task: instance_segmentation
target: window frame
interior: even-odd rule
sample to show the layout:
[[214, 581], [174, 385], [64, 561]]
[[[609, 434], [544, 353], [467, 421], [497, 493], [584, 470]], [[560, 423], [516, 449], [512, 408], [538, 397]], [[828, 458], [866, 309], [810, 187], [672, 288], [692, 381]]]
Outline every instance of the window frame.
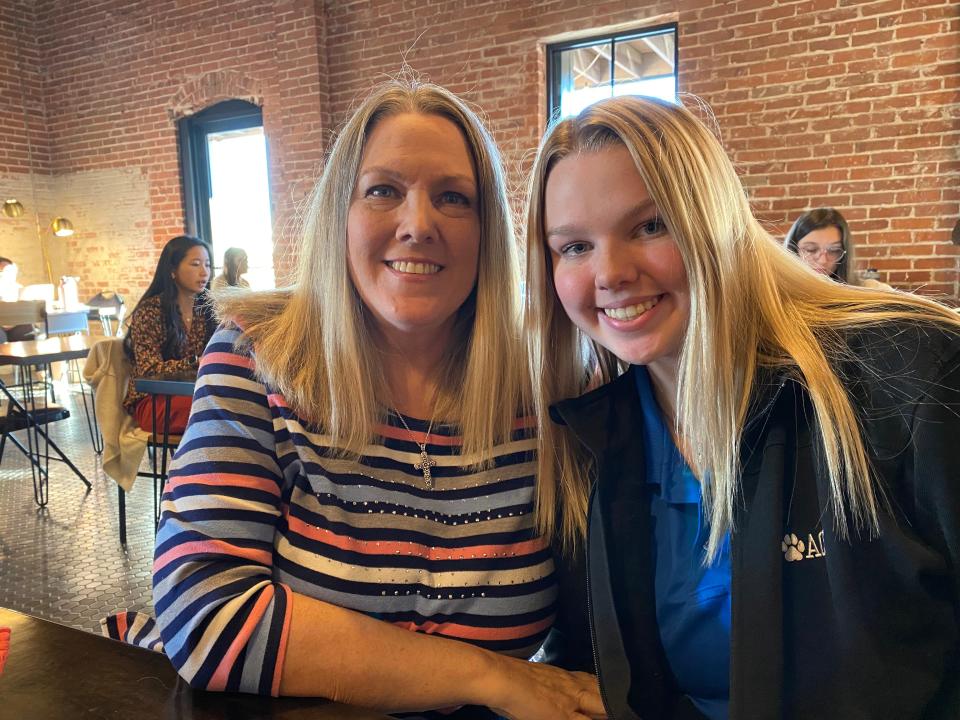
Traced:
[[177, 123], [178, 139], [180, 146], [180, 167], [183, 195], [185, 225], [187, 234], [200, 238], [212, 246], [213, 242], [209, 203], [212, 191], [210, 179], [210, 161], [207, 146], [207, 136], [215, 133], [259, 127], [263, 127], [262, 108], [246, 100], [232, 99], [219, 102], [195, 114], [181, 118]]
[[672, 31], [674, 36], [674, 75], [675, 94], [679, 93], [679, 27], [677, 22], [669, 22], [650, 27], [636, 28], [611, 33], [609, 32], [547, 45], [547, 101], [546, 110], [548, 122], [552, 122], [559, 117], [560, 106], [561, 54], [565, 51], [593, 45], [603, 41], [611, 43], [611, 66], [610, 85], [614, 85], [614, 72], [617, 43], [634, 40], [648, 36], [664, 34], [668, 31]]

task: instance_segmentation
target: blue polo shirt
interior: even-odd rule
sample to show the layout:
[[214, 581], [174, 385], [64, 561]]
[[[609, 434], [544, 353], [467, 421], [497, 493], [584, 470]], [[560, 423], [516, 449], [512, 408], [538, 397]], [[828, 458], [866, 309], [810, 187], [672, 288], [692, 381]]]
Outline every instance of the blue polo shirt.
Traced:
[[651, 510], [654, 546], [656, 615], [662, 644], [669, 664], [681, 691], [711, 720], [728, 719], [731, 612], [729, 538], [725, 540], [717, 562], [709, 567], [703, 567], [704, 551], [709, 529], [702, 516], [700, 485], [673, 441], [654, 395], [647, 368], [635, 365], [636, 384], [642, 407], [647, 482], [651, 487]]

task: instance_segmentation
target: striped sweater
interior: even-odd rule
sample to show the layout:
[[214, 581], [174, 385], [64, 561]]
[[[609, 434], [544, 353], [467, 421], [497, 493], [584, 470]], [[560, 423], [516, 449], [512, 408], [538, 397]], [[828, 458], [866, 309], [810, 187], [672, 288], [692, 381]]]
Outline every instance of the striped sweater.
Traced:
[[[436, 463], [431, 489], [415, 466], [420, 451], [396, 415], [380, 428], [380, 441], [365, 448], [359, 459], [344, 459], [331, 452], [330, 437], [299, 419], [282, 397], [254, 377], [252, 357], [234, 350], [239, 331], [221, 328], [211, 340], [201, 362], [190, 421], [175, 458], [164, 493], [153, 570], [155, 612], [166, 652], [182, 676], [195, 687], [278, 695], [290, 620], [291, 592], [301, 593], [418, 632], [435, 634], [521, 657], [530, 657], [540, 645], [553, 623], [557, 590], [550, 544], [535, 534], [533, 518], [535, 441], [532, 423], [517, 421], [510, 440], [494, 448], [494, 467], [479, 471], [463, 464], [456, 428], [439, 425], [430, 432], [427, 450]], [[414, 438], [424, 442], [428, 423], [406, 417]]]

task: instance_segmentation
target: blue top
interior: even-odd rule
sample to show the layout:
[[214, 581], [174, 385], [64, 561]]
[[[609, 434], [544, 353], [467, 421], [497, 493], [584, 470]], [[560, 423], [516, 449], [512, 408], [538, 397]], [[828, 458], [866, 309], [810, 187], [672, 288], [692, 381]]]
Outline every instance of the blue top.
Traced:
[[653, 530], [656, 614], [661, 640], [668, 662], [681, 690], [711, 720], [728, 719], [731, 615], [729, 537], [724, 542], [717, 562], [709, 567], [703, 567], [704, 549], [709, 533], [708, 525], [702, 521], [700, 484], [676, 447], [654, 395], [647, 369], [637, 365], [634, 370], [644, 419], [643, 435], [647, 484], [651, 484], [651, 511]]

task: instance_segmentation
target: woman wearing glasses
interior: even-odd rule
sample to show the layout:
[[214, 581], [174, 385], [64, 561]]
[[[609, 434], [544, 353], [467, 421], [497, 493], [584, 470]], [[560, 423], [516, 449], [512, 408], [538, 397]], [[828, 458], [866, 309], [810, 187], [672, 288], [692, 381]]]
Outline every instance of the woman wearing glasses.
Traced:
[[853, 255], [853, 247], [847, 222], [839, 212], [832, 208], [818, 208], [804, 213], [795, 222], [785, 237], [784, 246], [798, 255], [810, 266], [817, 271], [843, 283], [873, 288], [892, 289], [890, 286], [875, 279], [857, 277]]

